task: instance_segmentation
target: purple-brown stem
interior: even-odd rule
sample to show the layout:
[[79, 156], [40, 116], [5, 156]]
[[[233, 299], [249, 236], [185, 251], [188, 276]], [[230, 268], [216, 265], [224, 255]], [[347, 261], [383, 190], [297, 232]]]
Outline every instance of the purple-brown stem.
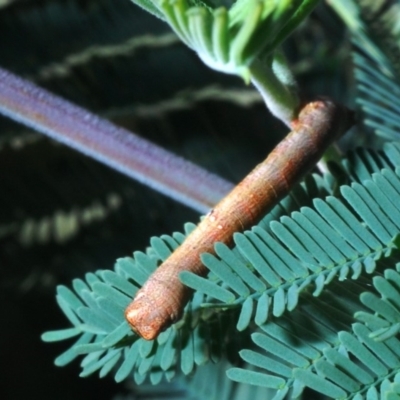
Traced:
[[232, 189], [233, 185], [225, 180], [162, 148], [75, 105], [5, 70], [0, 68], [0, 112], [7, 116], [55, 139], [105, 164], [202, 213], [206, 213], [224, 196]]

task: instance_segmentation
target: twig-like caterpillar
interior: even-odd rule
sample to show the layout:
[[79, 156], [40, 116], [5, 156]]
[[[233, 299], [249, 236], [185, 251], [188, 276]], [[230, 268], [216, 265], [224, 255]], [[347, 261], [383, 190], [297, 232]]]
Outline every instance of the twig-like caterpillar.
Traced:
[[200, 255], [205, 252], [214, 253], [214, 242], [222, 242], [231, 246], [233, 233], [247, 229], [255, 224], [280, 200], [287, 195], [290, 189], [316, 164], [330, 144], [344, 133], [353, 123], [353, 112], [327, 99], [309, 102], [301, 111], [297, 120], [292, 121], [292, 131], [278, 144], [265, 161], [255, 167], [213, 210], [209, 212], [197, 227], [186, 239], [152, 275], [139, 291], [125, 312], [125, 316], [132, 329], [145, 339], [151, 340], [181, 317], [184, 308], [191, 294], [191, 290], [180, 282], [179, 273], [185, 270], [204, 276], [208, 271], [200, 260]]

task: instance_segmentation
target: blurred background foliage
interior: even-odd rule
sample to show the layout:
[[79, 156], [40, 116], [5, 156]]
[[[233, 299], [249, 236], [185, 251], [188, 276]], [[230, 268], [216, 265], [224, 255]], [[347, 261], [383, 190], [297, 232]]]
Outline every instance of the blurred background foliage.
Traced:
[[[220, 74], [209, 69], [171, 33], [167, 25], [141, 10], [129, 0], [4, 0], [0, 2], [0, 65], [171, 150], [236, 183], [259, 162], [287, 131], [282, 123], [270, 116], [258, 94], [238, 78]], [[0, 399], [38, 398], [45, 399], [112, 399], [145, 398], [131, 387], [115, 384], [111, 378], [79, 378], [77, 364], [62, 369], [54, 367], [53, 360], [65, 347], [63, 343], [50, 346], [40, 341], [40, 333], [66, 323], [54, 300], [55, 285], [65, 284], [88, 271], [111, 268], [117, 258], [145, 248], [151, 236], [181, 230], [184, 222], [199, 220], [196, 213], [68, 148], [58, 144], [5, 118], [0, 118], [0, 288], [1, 306], [0, 354], [1, 364]], [[349, 40], [345, 28], [330, 8], [323, 2], [284, 47], [305, 99], [323, 93], [347, 104], [353, 95]]]

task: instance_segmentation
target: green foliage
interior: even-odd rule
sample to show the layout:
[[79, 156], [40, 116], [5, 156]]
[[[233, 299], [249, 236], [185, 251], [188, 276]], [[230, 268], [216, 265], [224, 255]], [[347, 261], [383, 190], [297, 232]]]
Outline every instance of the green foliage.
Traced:
[[396, 1], [391, 0], [387, 1], [380, 0], [380, 1], [363, 0], [359, 1], [360, 15], [368, 27], [368, 31], [371, 37], [373, 37], [376, 44], [386, 56], [390, 62], [391, 67], [398, 77], [400, 76], [400, 63], [399, 65], [400, 50], [399, 46], [400, 40], [400, 32], [398, 23], [400, 14], [400, 4]]
[[364, 305], [374, 311], [374, 314], [363, 312], [356, 313], [355, 317], [365, 323], [369, 328], [375, 330], [370, 336], [379, 341], [387, 340], [397, 334], [399, 330], [399, 314], [397, 310], [399, 297], [399, 274], [391, 269], [385, 271], [384, 277], [378, 276], [373, 278], [374, 286], [381, 296], [381, 299], [369, 292], [363, 293], [361, 300]]
[[[74, 328], [65, 330], [45, 333], [42, 339], [46, 341], [54, 341], [63, 340], [80, 335], [78, 341], [66, 352], [56, 359], [56, 365], [61, 366], [68, 364], [80, 354], [87, 354], [81, 363], [83, 369], [80, 376], [86, 376], [98, 370], [101, 377], [107, 375], [119, 361], [123, 359], [115, 373], [115, 378], [118, 382], [133, 374], [135, 381], [141, 384], [148, 376], [154, 385], [164, 377], [170, 381], [179, 370], [186, 375], [190, 374], [195, 366], [205, 364], [212, 358], [215, 362], [225, 350], [215, 341], [226, 336], [226, 348], [239, 345], [231, 342], [228, 333], [234, 329], [234, 321], [230, 315], [212, 319], [209, 312], [201, 310], [200, 305], [205, 301], [199, 292], [188, 306], [184, 320], [160, 335], [157, 340], [149, 342], [134, 335], [124, 318], [123, 312], [140, 286], [144, 283], [159, 261], [164, 260], [185, 236], [175, 233], [173, 237], [167, 236], [152, 239], [152, 246], [147, 253], [135, 252], [134, 258], [124, 258], [117, 261], [114, 271], [99, 271], [95, 274], [87, 273], [85, 281], [77, 279], [73, 281], [73, 291], [66, 287], [60, 285], [57, 290], [57, 302]], [[187, 229], [194, 228], [188, 224]]]
[[[381, 278], [379, 283], [374, 278], [374, 287], [380, 286], [381, 299], [369, 292], [362, 292], [369, 280], [361, 278], [357, 283], [348, 282], [339, 284], [335, 283], [326, 290], [318, 303], [310, 296], [304, 296], [303, 312], [261, 326], [262, 333], [252, 333], [252, 340], [263, 351], [241, 350], [241, 357], [248, 363], [264, 371], [246, 372], [250, 379], [245, 379], [241, 369], [234, 368], [228, 371], [228, 376], [237, 381], [246, 381], [255, 378], [255, 384], [267, 384], [271, 373], [282, 380], [277, 388], [281, 390], [291, 386], [294, 390], [293, 398], [299, 393], [303, 387], [307, 386], [331, 398], [387, 398], [391, 390], [390, 381], [397, 374], [400, 363], [400, 341], [393, 336], [386, 335], [384, 342], [376, 341], [375, 329], [382, 326], [387, 318], [393, 324], [400, 321], [399, 312], [392, 303], [400, 301], [399, 286], [393, 287], [399, 283], [399, 273], [390, 268], [383, 273], [390, 276], [390, 280]], [[364, 323], [353, 322], [354, 309], [363, 309], [362, 304], [374, 310], [376, 314], [370, 314], [365, 311], [359, 311], [354, 315]], [[281, 398], [279, 390], [275, 398]], [[390, 301], [384, 300], [389, 295]]]
[[399, 83], [400, 71], [397, 54], [400, 48], [400, 39], [398, 25], [398, 21], [400, 17], [400, 8], [397, 2], [387, 0], [378, 2], [369, 0], [360, 1], [357, 6], [351, 2], [341, 0], [336, 2], [334, 6], [347, 22], [353, 33], [352, 39], [355, 46], [353, 53], [354, 69], [358, 93], [357, 102], [361, 107], [364, 116], [362, 123], [373, 129], [374, 133], [388, 140], [398, 140], [400, 123], [399, 114], [399, 102], [400, 88]]
[[196, 51], [204, 62], [212, 68], [229, 73], [236, 73], [244, 76], [248, 75], [248, 68], [255, 57], [268, 55], [296, 28], [315, 6], [318, 0], [275, 1], [267, 0], [241, 0], [234, 2], [227, 8], [223, 5], [194, 0], [165, 1], [155, 0], [132, 0], [148, 11], [167, 21], [183, 42]]
[[[349, 337], [359, 340], [358, 334], [352, 331], [353, 315], [366, 319], [365, 292], [369, 280], [368, 275], [394, 262], [398, 256], [393, 238], [400, 233], [400, 206], [391, 200], [400, 196], [400, 179], [393, 166], [400, 164], [400, 144], [387, 144], [383, 152], [356, 152], [350, 154], [343, 166], [351, 176], [359, 178], [363, 183], [354, 182], [340, 188], [341, 197], [328, 196], [325, 200], [315, 198], [316, 190], [322, 196], [332, 191], [334, 178], [330, 173], [321, 177], [311, 176], [282, 202], [279, 220], [261, 223], [250, 231], [235, 235], [235, 246], [232, 250], [218, 242], [215, 247], [216, 255], [204, 254], [201, 259], [210, 270], [208, 278], [201, 278], [187, 272], [181, 275], [182, 281], [195, 289], [195, 295], [185, 310], [184, 318], [151, 342], [136, 337], [124, 319], [123, 311], [148, 276], [184, 239], [183, 233], [153, 238], [146, 253], [135, 252], [133, 258], [118, 259], [114, 271], [101, 271], [86, 275], [86, 281], [75, 279], [72, 290], [60, 285], [57, 291], [57, 302], [74, 328], [43, 334], [44, 341], [56, 341], [79, 337], [69, 350], [56, 359], [56, 365], [65, 365], [80, 355], [86, 355], [81, 362], [83, 377], [98, 371], [100, 377], [113, 373], [118, 382], [130, 376], [139, 384], [149, 379], [152, 384], [158, 384], [163, 378], [169, 381], [176, 376], [191, 374], [195, 368], [239, 353], [246, 363], [268, 371], [268, 373], [234, 368], [228, 371], [228, 377], [238, 382], [256, 384], [276, 390], [276, 398], [281, 398], [291, 387], [298, 395], [306, 385], [323, 393], [341, 397], [345, 391], [362, 391], [366, 381], [354, 382], [355, 376], [343, 379], [345, 387], [336, 386], [346, 372], [334, 370], [336, 358], [354, 350], [346, 341]], [[380, 323], [378, 334], [386, 336], [396, 328]], [[304, 207], [294, 212], [299, 198], [313, 203], [313, 207]], [[242, 350], [250, 336], [259, 349]], [[383, 313], [379, 320], [391, 317], [391, 322], [400, 323], [397, 314], [388, 315]], [[400, 304], [400, 293], [391, 291], [388, 298]], [[333, 382], [326, 383], [324, 374], [334, 369]], [[378, 386], [383, 373], [379, 370], [372, 381]], [[195, 227], [191, 224], [185, 226], [186, 234]], [[367, 324], [366, 329], [378, 329]], [[377, 173], [383, 164], [387, 167]], [[326, 354], [338, 353], [330, 358]], [[372, 360], [362, 358], [363, 363]], [[390, 377], [386, 371], [385, 379]]]
[[[375, 276], [372, 281], [377, 294], [369, 291], [360, 293], [363, 286], [347, 282], [343, 285], [334, 284], [322, 297], [322, 303], [317, 304], [310, 298], [305, 300], [310, 303], [306, 314], [302, 315], [303, 320], [288, 318], [260, 326], [265, 333], [253, 333], [252, 338], [254, 343], [263, 349], [262, 353], [251, 350], [241, 350], [241, 356], [246, 362], [268, 372], [286, 379], [284, 383], [286, 388], [289, 383], [295, 388], [307, 386], [332, 398], [351, 398], [362, 399], [364, 395], [369, 399], [390, 398], [398, 393], [398, 370], [400, 366], [400, 343], [396, 335], [399, 331], [400, 317], [400, 265], [396, 264], [395, 269], [391, 267], [383, 271], [383, 275]], [[269, 382], [269, 374], [249, 371], [242, 375], [242, 370], [235, 368], [228, 371], [228, 376], [235, 380], [263, 385]], [[355, 294], [360, 294], [358, 302], [366, 307], [366, 311], [358, 311], [353, 316], [361, 322], [356, 322], [351, 325], [351, 331], [340, 330], [345, 320], [351, 322], [354, 306], [361, 308], [361, 304], [354, 304]], [[312, 325], [313, 332], [304, 328]], [[340, 304], [337, 300], [340, 293]], [[334, 330], [339, 330], [337, 335]]]
[[[117, 382], [132, 377], [137, 384], [148, 382], [155, 385], [165, 380], [177, 382], [198, 398], [234, 399], [238, 390], [247, 391], [244, 398], [266, 398], [277, 399], [301, 397], [305, 388], [335, 399], [399, 399], [400, 346], [398, 335], [400, 328], [400, 256], [399, 252], [400, 216], [400, 142], [384, 144], [383, 151], [360, 149], [348, 153], [341, 164], [330, 164], [330, 171], [322, 175], [309, 175], [256, 226], [249, 231], [234, 234], [235, 246], [231, 249], [220, 243], [215, 244], [215, 255], [203, 254], [202, 261], [211, 271], [205, 279], [186, 272], [181, 274], [181, 281], [194, 289], [193, 298], [186, 307], [183, 319], [152, 341], [145, 341], [133, 334], [124, 318], [123, 311], [148, 276], [182, 241], [194, 225], [185, 225], [185, 233], [152, 238], [146, 253], [135, 252], [133, 258], [118, 259], [113, 271], [104, 270], [73, 281], [72, 288], [58, 286], [57, 301], [73, 328], [44, 333], [44, 341], [76, 340], [67, 351], [56, 359], [56, 365], [65, 365], [81, 355], [82, 377], [98, 372], [101, 377], [111, 373]], [[347, 11], [345, 18], [353, 33], [355, 74], [358, 93], [357, 101], [363, 112], [362, 122], [384, 138], [398, 141], [399, 121], [398, 72], [387, 52], [397, 43], [394, 19], [372, 7], [373, 1], [352, 2], [336, 1], [335, 8]], [[176, 24], [183, 38], [189, 32], [198, 39], [203, 29], [214, 25], [216, 17], [202, 4], [189, 4], [196, 10], [185, 14], [185, 24], [178, 25], [182, 3], [165, 3], [171, 25]], [[197, 41], [196, 45], [228, 59], [225, 46], [219, 54], [212, 34], [207, 42]], [[381, 39], [388, 36], [386, 43], [380, 50]], [[245, 61], [243, 46], [238, 54]], [[397, 8], [392, 8], [390, 13], [398, 13]], [[203, 384], [217, 380], [215, 385]], [[223, 379], [225, 369], [229, 379]]]
[[140, 0], [136, 2], [149, 11], [156, 14], [165, 20], [185, 44], [196, 52], [202, 61], [211, 68], [225, 73], [240, 75], [248, 84], [251, 80], [263, 96], [267, 106], [273, 114], [289, 125], [291, 120], [296, 116], [298, 101], [294, 80], [284, 58], [279, 52], [279, 46], [297, 27], [308, 15], [317, 4], [319, 0], [241, 0], [234, 2], [227, 8], [213, 2], [205, 2], [198, 0], [162, 0], [144, 1]]

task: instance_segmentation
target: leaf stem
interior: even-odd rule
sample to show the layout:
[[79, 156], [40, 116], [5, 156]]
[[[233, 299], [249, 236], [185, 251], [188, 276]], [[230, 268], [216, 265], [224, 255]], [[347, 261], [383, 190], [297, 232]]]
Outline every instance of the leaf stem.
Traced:
[[184, 204], [202, 213], [206, 213], [212, 207], [232, 189], [233, 185], [227, 181], [164, 149], [144, 139], [133, 133], [95, 115], [5, 70], [0, 68], [0, 113], [26, 125], [95, 159]]
[[281, 56], [277, 56], [270, 66], [264, 61], [256, 59], [249, 68], [251, 77], [251, 81], [262, 96], [265, 102], [267, 107], [273, 115], [280, 119], [290, 128], [293, 119], [295, 119], [299, 104], [299, 100], [295, 88], [295, 84], [289, 69]]

